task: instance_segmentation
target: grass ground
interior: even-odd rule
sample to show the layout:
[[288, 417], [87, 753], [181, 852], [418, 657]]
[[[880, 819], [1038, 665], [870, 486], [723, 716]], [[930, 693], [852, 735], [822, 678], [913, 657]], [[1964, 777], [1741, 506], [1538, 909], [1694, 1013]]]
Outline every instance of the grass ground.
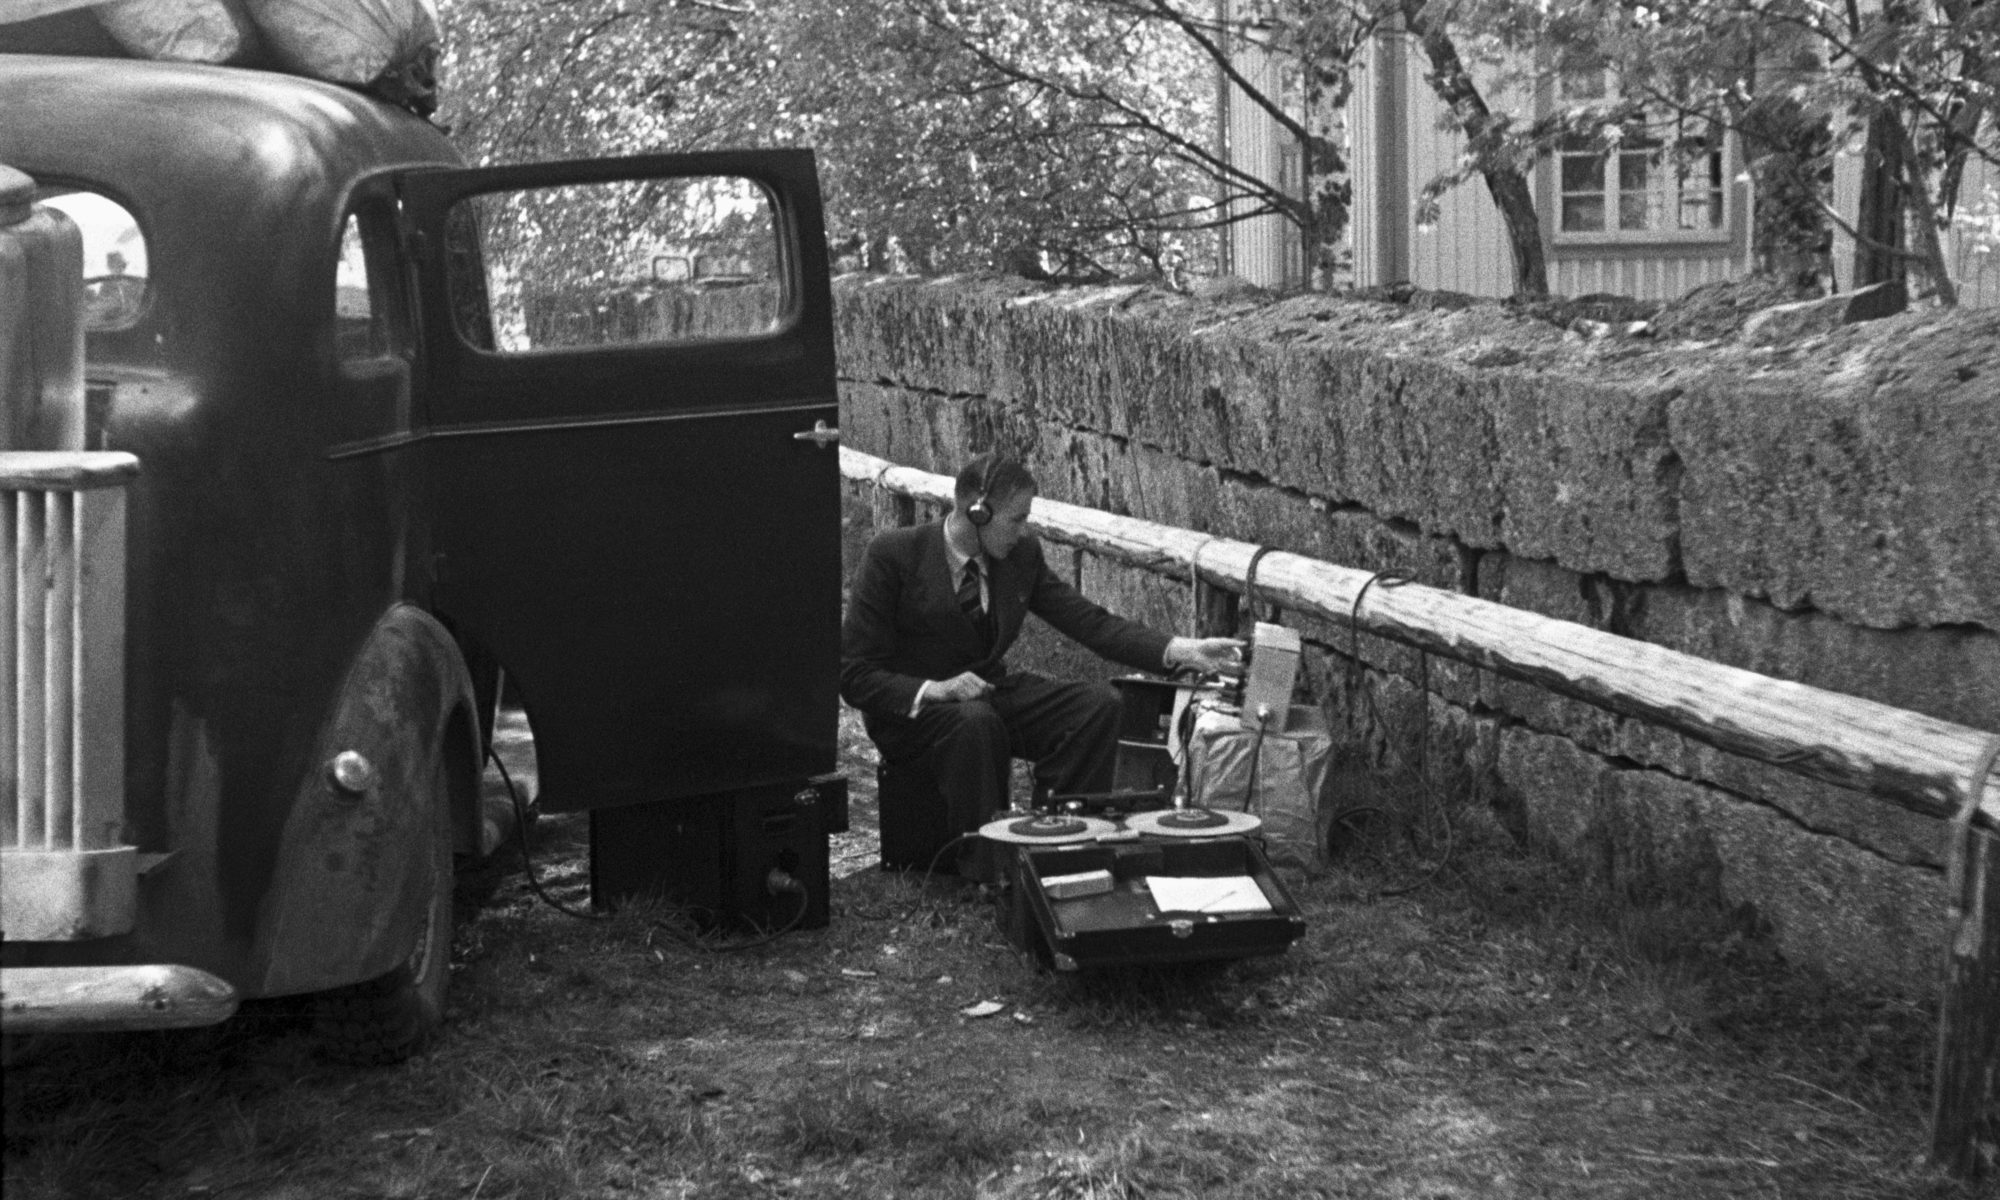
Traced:
[[[601, 923], [573, 920], [538, 902], [510, 855], [468, 900], [456, 941], [450, 1030], [437, 1049], [395, 1070], [340, 1069], [314, 1058], [300, 1007], [267, 1002], [218, 1029], [54, 1043], [5, 1075], [7, 1197], [361, 1198], [781, 1197], [1343, 1197], [1424, 1200], [1597, 1197], [1961, 1200], [1976, 1194], [1924, 1164], [1924, 1115], [1933, 1018], [1918, 1005], [1843, 992], [1782, 963], [1753, 931], [1714, 911], [1618, 906], [1532, 857], [1474, 845], [1415, 894], [1372, 900], [1339, 868], [1292, 882], [1310, 929], [1285, 955], [1222, 966], [1077, 975], [1041, 974], [999, 935], [990, 904], [956, 884], [919, 882], [874, 871], [865, 744], [847, 731], [858, 829], [837, 842], [831, 927], [727, 952], [666, 909], [628, 909]], [[540, 821], [534, 867], [552, 895], [581, 904], [587, 884], [583, 817]], [[1000, 1005], [990, 1017], [964, 1015], [979, 1000]]]

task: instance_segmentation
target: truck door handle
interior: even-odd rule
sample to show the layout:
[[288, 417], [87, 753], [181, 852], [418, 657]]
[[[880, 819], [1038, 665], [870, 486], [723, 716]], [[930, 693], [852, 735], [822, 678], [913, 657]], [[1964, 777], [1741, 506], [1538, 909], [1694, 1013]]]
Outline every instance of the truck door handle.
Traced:
[[831, 427], [823, 420], [817, 420], [812, 430], [795, 432], [792, 436], [796, 440], [813, 442], [822, 448], [839, 443], [840, 433], [838, 427]]

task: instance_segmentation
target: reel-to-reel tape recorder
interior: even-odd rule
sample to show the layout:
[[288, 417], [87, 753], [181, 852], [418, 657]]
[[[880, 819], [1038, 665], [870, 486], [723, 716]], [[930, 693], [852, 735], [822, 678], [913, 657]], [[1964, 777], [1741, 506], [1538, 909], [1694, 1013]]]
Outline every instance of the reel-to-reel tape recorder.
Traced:
[[1184, 962], [1280, 953], [1303, 932], [1304, 920], [1253, 836], [1262, 822], [1252, 813], [1191, 806], [1181, 804], [1105, 818], [1076, 811], [1012, 811], [982, 826], [978, 834], [999, 852], [1008, 886], [1002, 894], [997, 918], [1013, 944], [1059, 970], [1123, 964]]
[[[1037, 809], [1007, 811], [977, 831], [999, 856], [1009, 885], [1000, 901], [999, 921], [1011, 942], [1060, 970], [1117, 964], [1182, 962], [1280, 953], [1303, 932], [1305, 922], [1265, 854], [1257, 834], [1265, 822], [1255, 811], [1255, 763], [1237, 796], [1214, 793], [1225, 773], [1196, 770], [1203, 741], [1192, 735], [1202, 711], [1246, 711], [1253, 696], [1228, 684], [1130, 677], [1118, 679], [1124, 707], [1113, 793], [1038, 797]], [[1253, 736], [1259, 744], [1269, 732], [1267, 710], [1288, 711], [1297, 635], [1287, 644], [1260, 624], [1252, 664], [1268, 668], [1243, 682], [1257, 685]]]

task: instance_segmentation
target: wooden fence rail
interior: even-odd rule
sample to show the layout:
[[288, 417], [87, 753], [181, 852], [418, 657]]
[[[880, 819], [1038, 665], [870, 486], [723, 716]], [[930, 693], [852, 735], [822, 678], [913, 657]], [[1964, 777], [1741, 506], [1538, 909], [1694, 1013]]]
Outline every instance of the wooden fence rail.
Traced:
[[[1996, 735], [1884, 704], [1766, 676], [1447, 590], [1415, 584], [1368, 588], [1357, 610], [1354, 601], [1376, 574], [1274, 550], [1257, 562], [1255, 583], [1260, 597], [1343, 624], [1352, 618], [1362, 630], [1664, 726], [1724, 750], [1884, 799], [1928, 816], [1950, 818], [1972, 802], [1977, 824], [2000, 830], [2000, 767], [1988, 771], [1984, 788], [1971, 775]], [[1240, 593], [1259, 546], [1047, 499], [1036, 500], [1030, 524], [1040, 535], [1167, 576], [1190, 579], [1197, 551], [1202, 580]], [[949, 505], [952, 479], [841, 448], [842, 474], [917, 499]]]
[[[1046, 499], [1036, 500], [1030, 524], [1041, 536], [1177, 579], [1200, 579], [1229, 591], [1245, 591], [1254, 559], [1258, 597], [1459, 661], [1666, 727], [1726, 751], [1867, 794], [1941, 820], [1940, 833], [1949, 837], [1951, 903], [1932, 1113], [1933, 1157], [1955, 1173], [1971, 1177], [2000, 1170], [2000, 1015], [2000, 789], [2000, 769], [1993, 752], [2000, 736], [1864, 699], [1777, 679], [1451, 591], [1415, 584], [1370, 587], [1378, 574], [1260, 547], [1256, 545]], [[908, 498], [949, 505], [953, 480], [842, 447], [842, 474]]]

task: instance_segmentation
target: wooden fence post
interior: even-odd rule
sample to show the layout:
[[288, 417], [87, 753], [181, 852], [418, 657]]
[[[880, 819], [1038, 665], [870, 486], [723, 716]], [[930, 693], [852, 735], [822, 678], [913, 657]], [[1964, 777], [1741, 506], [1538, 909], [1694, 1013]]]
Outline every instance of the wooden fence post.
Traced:
[[1998, 737], [1969, 782], [1969, 797], [1960, 816], [1951, 823], [1947, 882], [1951, 911], [1940, 1012], [1932, 1114], [1932, 1157], [1952, 1174], [1966, 1178], [2000, 1175], [2000, 837], [1972, 823], [1971, 816], [1989, 783], [1989, 773], [2000, 748]]

